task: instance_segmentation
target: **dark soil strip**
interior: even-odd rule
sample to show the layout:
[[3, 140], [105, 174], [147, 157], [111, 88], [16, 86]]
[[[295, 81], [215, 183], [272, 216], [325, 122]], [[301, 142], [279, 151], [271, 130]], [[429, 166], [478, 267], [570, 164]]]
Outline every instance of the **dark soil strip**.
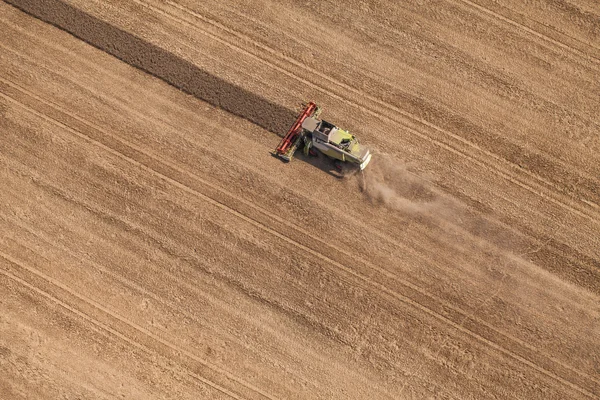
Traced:
[[43, 21], [52, 24], [97, 48], [110, 54], [127, 63], [159, 78], [171, 85], [199, 99], [245, 119], [271, 132], [283, 136], [296, 117], [295, 111], [274, 103], [258, 95], [224, 80], [201, 69], [192, 63], [168, 51], [107, 23], [60, 0], [5, 0], [6, 2]]

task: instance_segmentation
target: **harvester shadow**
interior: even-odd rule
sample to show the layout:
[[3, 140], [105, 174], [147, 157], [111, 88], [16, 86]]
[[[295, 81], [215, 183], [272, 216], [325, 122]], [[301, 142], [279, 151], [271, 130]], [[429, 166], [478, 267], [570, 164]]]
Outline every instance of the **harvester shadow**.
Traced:
[[324, 155], [320, 154], [317, 156], [307, 156], [303, 154], [302, 150], [298, 150], [294, 156], [291, 162], [285, 161], [278, 157], [276, 153], [271, 153], [273, 157], [277, 158], [284, 164], [288, 164], [296, 162], [302, 162], [310, 164], [313, 167], [319, 169], [325, 173], [329, 175], [338, 179], [342, 179], [353, 172], [346, 171], [346, 169], [340, 171], [335, 167], [335, 163], [333, 159], [331, 159]]
[[258, 95], [209, 73], [185, 59], [85, 12], [63, 0], [5, 0], [9, 3], [32, 16], [66, 31], [87, 43], [131, 65], [158, 78], [182, 91], [210, 104], [247, 120], [281, 137], [296, 118], [296, 112], [272, 102]]
[[[289, 109], [207, 72], [189, 61], [173, 53], [106, 22], [77, 8], [64, 0], [5, 0], [9, 3], [32, 16], [57, 27], [128, 64], [141, 70], [196, 98], [244, 119], [263, 128], [282, 138], [297, 118], [297, 111]], [[315, 157], [306, 156], [299, 150], [294, 157], [294, 161], [304, 161], [336, 178], [344, 177], [335, 167], [332, 160], [322, 155]], [[274, 141], [273, 147], [278, 143]]]

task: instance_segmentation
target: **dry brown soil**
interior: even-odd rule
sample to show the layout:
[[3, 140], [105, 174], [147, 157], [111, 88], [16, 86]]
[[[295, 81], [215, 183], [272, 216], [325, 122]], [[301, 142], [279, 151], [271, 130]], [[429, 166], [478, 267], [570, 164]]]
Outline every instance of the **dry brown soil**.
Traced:
[[[5, 0], [0, 7], [0, 399], [600, 399], [600, 3], [594, 0], [413, 0], [317, 1], [67, 0]], [[365, 173], [339, 177], [328, 160], [299, 157], [286, 165], [270, 154], [303, 100], [315, 100], [324, 107], [323, 117], [351, 130], [376, 154]]]

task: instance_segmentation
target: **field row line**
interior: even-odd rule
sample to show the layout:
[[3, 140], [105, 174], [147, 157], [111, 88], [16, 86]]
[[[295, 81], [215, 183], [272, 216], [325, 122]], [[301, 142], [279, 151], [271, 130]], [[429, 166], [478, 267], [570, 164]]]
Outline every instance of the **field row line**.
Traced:
[[[141, 113], [125, 102], [121, 101], [115, 101], [111, 98], [97, 91], [91, 90], [94, 95], [103, 98], [104, 101], [112, 103], [119, 107], [123, 107], [143, 119], [149, 120], [148, 116]], [[376, 235], [384, 240], [397, 246], [402, 246], [405, 251], [415, 253], [412, 248], [405, 245], [401, 242], [387, 234], [373, 229], [368, 229], [371, 234]], [[60, 52], [66, 53], [74, 57], [79, 57], [73, 50], [59, 46], [47, 40], [42, 40], [45, 45], [53, 48]], [[15, 51], [4, 46], [6, 50], [37, 64], [51, 72], [45, 63], [41, 63], [37, 60]], [[3, 21], [24, 35], [28, 36], [33, 40], [39, 40], [39, 38], [34, 36], [29, 32], [20, 28], [19, 26], [13, 25], [6, 21]], [[160, 116], [155, 116], [151, 121], [160, 121], [164, 126], [177, 132], [180, 130], [174, 127]], [[494, 221], [494, 223], [500, 223], [502, 227], [510, 230], [516, 235], [527, 237], [521, 231], [498, 221]], [[116, 80], [122, 80], [117, 74], [113, 74], [110, 70], [102, 70], [98, 69], [98, 72], [106, 73]], [[82, 59], [82, 63], [91, 68], [98, 68], [98, 66], [86, 59]], [[169, 107], [177, 106], [181, 110], [189, 113], [188, 109], [179, 106], [175, 103], [170, 103]], [[218, 156], [233, 161], [233, 159], [229, 158], [224, 154], [217, 152]], [[512, 199], [503, 197], [504, 201], [510, 202], [516, 205]], [[216, 129], [219, 127], [208, 122], [212, 129]], [[553, 250], [553, 254], [559, 250], [554, 246], [550, 246]], [[456, 227], [456, 225], [446, 219], [446, 222]], [[82, 84], [78, 85], [83, 89], [88, 90]], [[573, 261], [573, 256], [569, 254], [568, 258]], [[62, 75], [65, 79], [69, 79], [69, 76]], [[327, 207], [327, 204], [319, 204], [323, 207]], [[160, 101], [160, 97], [156, 97], [156, 101]], [[1, 43], [0, 47], [4, 47]], [[205, 150], [210, 152], [210, 149]], [[538, 238], [535, 240], [542, 240]]]
[[[160, 347], [175, 354], [182, 354], [191, 360], [217, 372], [223, 373], [190, 352], [175, 345], [142, 327], [124, 318], [93, 300], [79, 293], [75, 292], [60, 282], [46, 275], [34, 268], [27, 266], [8, 255], [0, 251], [0, 257], [14, 268], [0, 268], [0, 273], [57, 304], [68, 311], [111, 335], [115, 336], [134, 347], [151, 354], [168, 358], [155, 348]], [[54, 287], [80, 304], [85, 304], [90, 311], [84, 312], [69, 303], [58, 298], [56, 294], [52, 294], [52, 289], [43, 290], [37, 285], [30, 283], [31, 277], [36, 278], [46, 284]], [[200, 375], [187, 366], [188, 373], [191, 377], [236, 400], [244, 399], [228, 389]], [[145, 338], [152, 344], [144, 343], [138, 339], [131, 338], [114, 328], [115, 325], [124, 325]], [[113, 321], [109, 323], [100, 321], [97, 317], [93, 317], [92, 313], [99, 311]], [[28, 281], [16, 268], [26, 272], [31, 276]], [[232, 380], [236, 380], [227, 373], [223, 374]], [[267, 396], [263, 396], [270, 399], [274, 398]], [[175, 370], [170, 369], [176, 374]]]
[[[299, 235], [293, 239], [268, 226], [268, 224], [238, 211], [234, 206], [214, 198], [225, 195], [236, 199], [228, 203], [238, 205], [242, 204], [253, 210], [265, 215], [270, 219], [286, 225], [282, 219], [265, 211], [246, 201], [227, 193], [192, 173], [184, 170], [170, 162], [147, 152], [87, 122], [83, 121], [64, 110], [59, 112], [78, 121], [86, 127], [101, 133], [105, 138], [89, 136], [44, 113], [38, 111], [8, 95], [2, 96], [29, 110], [40, 117], [66, 129], [88, 142], [94, 143], [108, 152], [123, 158], [144, 170], [157, 175], [166, 181], [220, 208], [302, 250], [341, 270], [368, 286], [374, 287], [387, 296], [410, 305], [466, 334], [550, 377], [573, 389], [589, 396], [591, 394], [587, 390], [563, 378], [520, 355], [472, 330], [481, 325], [493, 334], [498, 335], [511, 342], [525, 348], [525, 352], [531, 352], [534, 359], [536, 353], [564, 369], [593, 380], [597, 381], [583, 373], [563, 364], [549, 356], [545, 355], [518, 340], [498, 331], [484, 322], [473, 318], [474, 327], [470, 329], [460, 325], [452, 319], [432, 310], [437, 307], [431, 305], [425, 306], [409, 297], [400, 294], [367, 276], [355, 271], [346, 265], [340, 263], [303, 243], [309, 243], [303, 237], [312, 237], [309, 233], [288, 224], [287, 232], [298, 231]], [[395, 280], [400, 283], [409, 291], [420, 297], [423, 303], [427, 297], [445, 305], [444, 309], [450, 309], [460, 316], [465, 317], [465, 312], [452, 306], [414, 286], [408, 282], [404, 282], [386, 270], [365, 261], [361, 261], [379, 274]], [[52, 110], [46, 101], [23, 89], [16, 89], [44, 104]], [[202, 192], [198, 187], [209, 188], [213, 191], [212, 196]], [[173, 177], [173, 173], [180, 176], [180, 180]], [[111, 140], [112, 146], [102, 141]], [[181, 183], [190, 179], [192, 184]], [[202, 185], [193, 184], [194, 181], [202, 182]]]
[[[496, 174], [522, 188], [596, 224], [600, 225], [600, 206], [588, 201], [583, 202], [593, 209], [588, 209], [562, 194], [559, 186], [530, 171], [524, 170], [507, 160], [459, 136], [395, 106], [320, 72], [257, 41], [244, 34], [225, 26], [220, 23], [179, 5], [169, 0], [164, 2], [192, 17], [251, 44], [275, 57], [266, 58], [204, 29], [195, 23], [149, 4], [145, 1], [131, 0], [166, 16], [179, 23], [185, 23], [214, 40], [226, 46], [244, 54], [326, 95], [358, 109], [368, 114], [393, 124], [400, 124], [419, 139], [426, 140], [448, 151], [470, 160], [475, 164]], [[335, 92], [299, 75], [295, 72], [298, 68], [306, 70], [310, 76], [317, 76], [342, 89], [341, 93], [350, 92], [356, 94], [355, 99]], [[366, 99], [375, 104], [404, 118], [404, 120], [382, 113], [364, 104], [360, 99]], [[527, 175], [532, 179], [530, 183], [514, 175], [514, 170]], [[419, 131], [418, 126], [427, 127], [429, 131], [440, 133], [442, 137], [436, 137], [426, 131]], [[281, 62], [294, 65], [294, 69], [281, 66]], [[544, 186], [552, 187], [555, 191], [548, 191]]]
[[[409, 246], [386, 233], [376, 230], [370, 227], [366, 227], [371, 235], [376, 236], [389, 243], [397, 247], [401, 247], [403, 253], [409, 253], [425, 262], [431, 261], [423, 258], [420, 253], [411, 246]], [[138, 111], [125, 102], [115, 100], [102, 94], [102, 93], [89, 89], [94, 95], [99, 97], [108, 103], [113, 104], [117, 107], [126, 109], [140, 118], [146, 120], [151, 120], [148, 116]], [[159, 116], [155, 116], [151, 121], [159, 121], [166, 129], [171, 130], [175, 133], [181, 131]], [[33, 59], [25, 55], [5, 47], [6, 50], [26, 59], [33, 63], [40, 63], [40, 67], [50, 70], [45, 63]], [[44, 43], [61, 52], [65, 52], [75, 57], [76, 55], [71, 50], [53, 46], [51, 42], [44, 41]], [[223, 158], [228, 162], [236, 161], [221, 152], [212, 152], [209, 147], [205, 150]], [[511, 229], [515, 235], [523, 235], [520, 231], [515, 230], [511, 227], [501, 223], [504, 228]], [[208, 121], [206, 123], [213, 129], [219, 129], [219, 126], [212, 124]], [[83, 63], [91, 67], [95, 66], [84, 58]], [[119, 80], [119, 75], [109, 74], [115, 81]], [[449, 225], [461, 229], [451, 221], [445, 220]], [[328, 204], [318, 202], [321, 206], [329, 209]], [[55, 106], [64, 111], [64, 109], [55, 103], [51, 103]], [[346, 253], [349, 259], [356, 256]], [[76, 82], [73, 81], [74, 84], [79, 85], [83, 89], [88, 90]], [[183, 111], [190, 111], [185, 108], [179, 107]], [[169, 107], [178, 106], [177, 104], [170, 104]], [[70, 79], [64, 75], [58, 74], [66, 79]], [[464, 235], [470, 235], [466, 230]], [[24, 30], [22, 34], [28, 34]], [[192, 137], [191, 141], [196, 143]], [[161, 101], [158, 97], [156, 101]], [[251, 170], [258, 172], [254, 169]]]
[[[228, 9], [228, 11], [257, 25], [266, 30], [270, 29], [272, 27], [264, 23], [259, 19], [255, 18], [244, 12], [223, 4], [222, 6]], [[390, 31], [401, 36], [407, 34], [403, 30], [394, 28], [388, 24], [379, 23], [377, 26], [382, 29]], [[532, 174], [540, 181], [549, 186], [555, 185], [535, 172], [525, 170], [520, 172]], [[542, 98], [543, 102], [547, 103], [557, 110], [565, 109], [551, 99]], [[578, 200], [600, 211], [600, 205], [583, 198], [579, 198]], [[567, 111], [595, 125], [599, 125], [594, 122], [590, 121], [588, 116], [586, 116], [574, 110]], [[566, 162], [555, 157], [554, 156], [554, 161], [563, 168], [568, 169], [571, 165]], [[428, 73], [439, 79], [445, 79], [445, 75], [433, 72], [433, 70], [428, 70]], [[579, 170], [577, 171], [589, 179], [593, 179], [596, 177], [586, 173], [585, 171]], [[388, 84], [394, 89], [402, 91], [401, 87], [389, 82], [385, 82]], [[237, 32], [252, 40], [250, 36], [245, 34], [238, 30]], [[419, 118], [417, 114], [407, 111], [406, 112], [410, 115]], [[356, 87], [354, 88], [364, 93], [364, 89]], [[547, 154], [552, 158], [552, 153], [544, 152], [541, 154]], [[310, 45], [303, 41], [302, 42], [303, 45], [309, 47]], [[301, 63], [301, 65], [305, 65], [306, 68], [311, 68], [306, 64]], [[218, 24], [220, 23], [211, 19], [213, 21]], [[230, 28], [235, 31], [235, 27]], [[393, 105], [388, 100], [388, 104]], [[282, 52], [278, 53], [285, 56]], [[263, 43], [268, 46], [267, 42]], [[153, 0], [145, 0], [149, 2]], [[209, 19], [209, 17], [204, 17]], [[510, 163], [514, 165], [511, 161]]]
[[[369, 227], [368, 228], [370, 233], [396, 246], [402, 247], [406, 252], [410, 252], [416, 256], [420, 257], [418, 253], [414, 251], [414, 249], [386, 234], [378, 231]], [[149, 120], [148, 116], [141, 113], [122, 102], [117, 102], [114, 106], [122, 107], [142, 119]], [[43, 101], [51, 105], [66, 114], [83, 122], [78, 118], [56, 103], [46, 99]], [[169, 130], [177, 131], [177, 129], [167, 122], [158, 116], [155, 118]], [[8, 48], [4, 48], [8, 51], [14, 52], [17, 56], [23, 57], [33, 62], [34, 60], [22, 54], [19, 54], [13, 50]], [[92, 91], [96, 95], [100, 97], [108, 103], [112, 103], [112, 99], [103, 96], [99, 93]], [[217, 151], [217, 154], [229, 162], [236, 161]], [[261, 212], [268, 214], [271, 218], [275, 219], [274, 214], [269, 213], [262, 208], [260, 208]], [[356, 256], [347, 253], [342, 250], [338, 250], [344, 253], [347, 257], [351, 258]], [[33, 96], [33, 93], [27, 91], [23, 88], [19, 86], [19, 90], [25, 91], [29, 95]], [[218, 129], [219, 127], [208, 122], [207, 123], [214, 129]], [[323, 207], [328, 208], [328, 205], [323, 203], [318, 203]], [[312, 236], [317, 241], [322, 242], [322, 239]], [[10, 83], [8, 84], [11, 85], [18, 86], [18, 85]], [[307, 236], [309, 232], [303, 231]], [[210, 148], [205, 150], [211, 152]], [[0, 44], [0, 48], [2, 48], [3, 44]], [[286, 221], [280, 220], [278, 222], [284, 222]], [[41, 100], [38, 95], [37, 99]], [[90, 122], [84, 122], [88, 124]]]
[[[468, 0], [455, 0], [465, 4], [481, 13], [500, 20], [508, 24], [519, 28], [537, 37], [547, 41], [555, 45], [556, 46], [569, 51], [591, 61], [599, 62], [600, 60], [598, 57], [588, 54], [580, 50], [533, 29], [517, 21], [491, 9], [483, 6], [474, 1]], [[600, 50], [594, 46], [586, 43], [563, 32], [558, 33], [578, 42], [586, 45], [596, 50]], [[546, 27], [556, 31], [555, 29], [544, 25]]]
[[[112, 223], [136, 236], [141, 240], [150, 240], [152, 244], [174, 258], [183, 257], [188, 262], [187, 257], [173, 252], [172, 249], [178, 247], [178, 243], [165, 236], [159, 239], [160, 234], [152, 229], [143, 229], [137, 224], [125, 220], [113, 212], [83, 202], [74, 198], [60, 189], [43, 182], [40, 178], [36, 177], [35, 181], [38, 186], [69, 203], [91, 213], [98, 218], [108, 223]], [[83, 259], [102, 275], [107, 275], [116, 281], [132, 290], [140, 293], [194, 321], [198, 322], [207, 327], [196, 315], [172, 302], [128, 277], [103, 266], [88, 257], [74, 252], [67, 247], [54, 241], [49, 236], [34, 232], [32, 226], [27, 226], [21, 221], [10, 218], [5, 215], [4, 219], [39, 239], [47, 245], [55, 247], [77, 259]], [[310, 325], [311, 329], [315, 329], [325, 336], [329, 336], [332, 332], [317, 321], [284, 304], [263, 297], [259, 293], [215, 269], [200, 257], [193, 257], [193, 267], [198, 266], [204, 272], [215, 277], [233, 289], [238, 290], [246, 296], [270, 308], [286, 314], [296, 321]], [[226, 303], [215, 296], [198, 289], [198, 284], [191, 284], [189, 280], [179, 276], [168, 269], [157, 268], [152, 262], [146, 266], [152, 269], [159, 275], [176, 283], [192, 291], [199, 297], [214, 303], [240, 318], [244, 318], [247, 324], [254, 324], [253, 319], [248, 319], [248, 315], [234, 308], [229, 307]], [[301, 353], [309, 353], [321, 362], [332, 361], [323, 357], [323, 355], [306, 348], [302, 348]], [[227, 337], [231, 342], [240, 340], [227, 331], [220, 331], [212, 330], [218, 335]], [[276, 331], [263, 325], [256, 326], [276, 336]], [[262, 357], [266, 358], [275, 365], [274, 360], [262, 353]], [[31, 176], [32, 171], [28, 171], [25, 176]]]
[[[206, 367], [251, 390], [261, 395], [262, 397], [274, 400], [276, 399], [248, 383], [241, 380], [233, 375], [229, 372], [217, 366], [200, 359], [185, 350], [177, 348], [172, 344], [159, 338], [155, 335], [147, 331], [143, 328], [139, 327], [139, 331], [154, 339], [159, 341], [164, 345], [172, 348], [200, 363]], [[36, 110], [28, 105], [13, 98], [0, 90], [0, 96], [8, 100], [17, 104], [33, 114], [62, 128], [72, 133], [76, 133], [76, 136], [96, 146], [99, 146], [110, 152], [126, 159], [130, 162], [137, 163], [136, 161], [124, 155], [113, 150], [99, 142], [77, 131], [65, 124]], [[196, 377], [202, 381], [231, 396], [237, 399], [242, 399], [219, 385], [200, 376]], [[100, 306], [101, 310], [123, 322], [123, 319], [110, 311], [105, 309]], [[9, 257], [0, 251], [0, 256], [12, 261]], [[138, 325], [131, 324], [135, 330]], [[190, 371], [190, 375], [196, 376], [194, 372]], [[0, 82], [7, 83], [1, 77]], [[60, 288], [60, 283], [56, 283]]]
[[[390, 242], [390, 243], [394, 243], [398, 245], [401, 245], [398, 241], [393, 238], [389, 237], [386, 235], [381, 233], [377, 233], [378, 236]], [[64, 51], [65, 51], [65, 49], [59, 48], [59, 50]], [[161, 120], [161, 122], [162, 122], [168, 125], [169, 124]], [[27, 32], [23, 32], [23, 33], [28, 34]], [[52, 47], [56, 48], [58, 47], [54, 46]], [[69, 51], [67, 50], [66, 50], [67, 52]], [[404, 246], [405, 248], [407, 247], [405, 246]], [[410, 250], [411, 249], [407, 250], [410, 251]]]
[[[369, 227], [367, 227], [370, 233], [396, 246], [402, 247], [404, 252], [408, 252], [420, 258], [420, 255], [411, 247], [407, 246], [403, 243], [384, 233], [378, 231]], [[141, 113], [122, 102], [117, 102], [115, 106], [126, 108], [130, 112], [143, 119], [148, 120], [148, 116]], [[47, 103], [58, 109], [62, 112], [68, 114], [73, 118], [77, 118], [59, 105], [49, 100], [43, 100]], [[177, 131], [178, 130], [159, 116], [156, 118], [169, 130]], [[112, 99], [103, 96], [99, 93], [92, 91], [96, 95], [100, 97], [108, 103], [112, 103]], [[232, 163], [234, 160], [229, 158], [225, 155], [220, 153], [215, 153]], [[338, 250], [343, 253], [349, 258], [355, 258], [357, 257], [342, 250]], [[15, 54], [25, 58], [33, 62], [33, 60], [26, 56], [15, 52]], [[268, 214], [274, 219], [274, 215], [267, 212], [261, 208], [261, 212]], [[219, 127], [215, 125], [211, 125], [210, 122], [206, 122], [214, 129], [218, 129]], [[322, 239], [312, 236], [317, 241], [322, 242]], [[328, 205], [319, 203], [323, 207], [328, 207]], [[8, 51], [14, 52], [12, 49], [4, 48]], [[309, 232], [303, 231], [307, 236]], [[29, 96], [34, 94], [28, 92]], [[212, 150], [208, 149], [206, 151], [210, 152]], [[286, 222], [281, 220], [278, 222]]]

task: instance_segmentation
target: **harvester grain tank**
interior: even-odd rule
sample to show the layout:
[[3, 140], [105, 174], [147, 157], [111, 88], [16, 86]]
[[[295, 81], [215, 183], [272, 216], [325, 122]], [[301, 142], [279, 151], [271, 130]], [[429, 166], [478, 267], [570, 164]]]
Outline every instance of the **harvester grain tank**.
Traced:
[[304, 149], [305, 154], [316, 154], [316, 150], [335, 160], [355, 165], [362, 170], [369, 164], [372, 156], [369, 150], [362, 146], [354, 136], [347, 131], [319, 118], [321, 110], [314, 102], [310, 102], [305, 107], [280, 143], [276, 150], [275, 154], [286, 161], [290, 161], [296, 151], [300, 148]]

